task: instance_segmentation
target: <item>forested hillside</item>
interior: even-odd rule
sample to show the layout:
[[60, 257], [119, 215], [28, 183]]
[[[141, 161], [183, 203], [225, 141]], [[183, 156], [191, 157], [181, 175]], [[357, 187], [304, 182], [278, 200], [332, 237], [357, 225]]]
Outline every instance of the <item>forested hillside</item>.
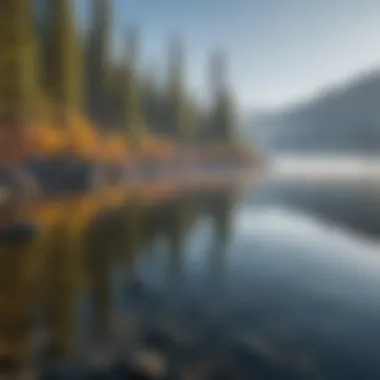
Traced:
[[380, 153], [380, 72], [376, 71], [359, 77], [337, 88], [332, 89], [306, 103], [280, 111], [258, 115], [251, 115], [246, 123], [246, 130], [252, 137], [256, 141], [266, 149], [270, 151], [311, 151], [357, 153]]

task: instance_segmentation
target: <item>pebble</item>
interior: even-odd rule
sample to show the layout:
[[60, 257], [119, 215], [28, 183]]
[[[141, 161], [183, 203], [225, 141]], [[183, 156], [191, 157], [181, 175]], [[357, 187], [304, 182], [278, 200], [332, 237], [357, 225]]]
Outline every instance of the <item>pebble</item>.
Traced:
[[136, 351], [133, 355], [131, 361], [132, 369], [138, 374], [144, 375], [149, 379], [155, 380], [164, 378], [167, 372], [168, 368], [168, 362], [165, 356], [156, 350], [148, 349], [144, 348]]

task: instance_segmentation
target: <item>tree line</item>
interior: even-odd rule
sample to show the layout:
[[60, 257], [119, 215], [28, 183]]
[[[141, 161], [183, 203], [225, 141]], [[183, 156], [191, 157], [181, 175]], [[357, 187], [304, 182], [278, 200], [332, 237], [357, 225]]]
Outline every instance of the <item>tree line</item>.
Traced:
[[167, 79], [164, 86], [158, 86], [158, 78], [153, 75], [142, 75], [141, 46], [140, 30], [134, 25], [125, 28], [125, 53], [122, 59], [113, 58], [111, 51], [112, 17], [112, 2], [108, 0], [91, 0], [90, 24], [82, 36], [79, 32], [79, 26], [75, 19], [75, 4], [70, 0], [2, 0], [0, 24], [0, 124], [12, 131], [31, 131], [27, 141], [37, 152], [49, 155], [65, 152], [72, 153], [85, 157], [99, 157], [103, 154], [122, 159], [126, 158], [127, 152], [154, 149], [169, 150], [175, 146], [218, 144], [227, 148], [235, 145], [237, 128], [236, 112], [230, 90], [225, 82], [225, 56], [219, 52], [210, 57], [210, 79], [209, 87], [213, 102], [210, 109], [206, 109], [191, 96], [185, 85], [185, 54], [182, 41], [177, 35], [168, 42], [167, 63]]

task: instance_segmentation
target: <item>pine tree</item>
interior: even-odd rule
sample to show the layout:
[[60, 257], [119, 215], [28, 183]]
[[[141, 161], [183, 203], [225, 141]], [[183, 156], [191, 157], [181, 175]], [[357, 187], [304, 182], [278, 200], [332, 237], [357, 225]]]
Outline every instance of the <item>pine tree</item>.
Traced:
[[77, 36], [71, 0], [55, 0], [48, 3], [48, 26], [46, 66], [46, 86], [48, 94], [52, 99], [55, 105], [57, 121], [62, 126], [67, 126], [71, 116], [81, 111], [82, 99], [82, 83], [80, 59], [80, 46]]
[[31, 2], [27, 0], [4, 0], [1, 2], [0, 23], [0, 115], [1, 134], [4, 145], [0, 147], [2, 157], [7, 158], [16, 154], [21, 148], [20, 144], [26, 127], [33, 122], [34, 114], [34, 105], [36, 90], [36, 61], [37, 57], [36, 42], [33, 25], [33, 11]]
[[185, 109], [184, 113], [185, 113], [183, 133], [185, 142], [198, 142], [200, 139], [200, 117], [199, 112], [198, 105], [196, 101], [188, 97], [185, 104]]
[[127, 49], [125, 67], [125, 78], [123, 118], [123, 125], [127, 136], [134, 147], [141, 142], [143, 131], [143, 123], [141, 102], [140, 95], [140, 85], [137, 67], [138, 57], [138, 31], [135, 27], [128, 29], [127, 42]]
[[110, 63], [110, 32], [111, 12], [108, 0], [92, 0], [93, 18], [86, 46], [86, 92], [86, 105], [87, 111], [93, 120], [100, 124], [107, 125], [111, 116], [112, 118], [112, 112], [109, 111], [110, 102], [108, 98], [109, 92], [112, 92], [112, 87], [110, 83], [111, 72]]
[[168, 90], [166, 118], [167, 122], [167, 131], [171, 137], [186, 141], [190, 135], [186, 121], [186, 98], [184, 88], [184, 59], [182, 45], [182, 41], [175, 37], [171, 42], [169, 48], [169, 55]]
[[193, 199], [190, 198], [186, 199], [181, 199], [168, 206], [165, 215], [168, 230], [169, 266], [169, 275], [173, 288], [178, 287], [181, 278], [183, 266], [183, 259], [185, 239], [191, 225], [196, 217], [196, 210], [197, 206]]
[[213, 93], [213, 98], [214, 104], [209, 127], [210, 129], [210, 138], [221, 141], [229, 145], [233, 142], [235, 135], [236, 122], [235, 120], [234, 109], [231, 95], [225, 82], [225, 59], [224, 55], [220, 53], [216, 53], [211, 60], [211, 86]]
[[103, 103], [107, 103], [107, 117], [105, 121], [107, 122], [107, 130], [118, 131], [123, 131], [124, 116], [124, 112], [125, 104], [124, 106], [125, 69], [123, 65], [119, 63], [109, 64], [107, 87], [105, 91], [103, 99]]
[[47, 261], [50, 265], [46, 269], [48, 274], [47, 278], [49, 282], [47, 293], [48, 304], [50, 307], [50, 320], [51, 326], [52, 342], [60, 355], [60, 359], [63, 359], [72, 353], [75, 334], [75, 309], [78, 289], [80, 285], [82, 272], [81, 264], [82, 246], [80, 240], [73, 239], [74, 235], [70, 233], [69, 225], [64, 222], [56, 225], [52, 232], [51, 237], [53, 244], [48, 253], [49, 256]]
[[146, 128], [150, 133], [159, 133], [161, 124], [160, 118], [161, 116], [160, 107], [161, 109], [160, 95], [158, 86], [155, 74], [153, 69], [151, 69], [146, 72], [143, 80], [141, 92], [142, 106], [142, 112]]

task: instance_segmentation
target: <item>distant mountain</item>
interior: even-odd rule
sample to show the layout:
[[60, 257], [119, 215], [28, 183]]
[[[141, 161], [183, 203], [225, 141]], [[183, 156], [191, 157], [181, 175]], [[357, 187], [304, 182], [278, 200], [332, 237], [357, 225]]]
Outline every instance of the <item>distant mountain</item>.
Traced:
[[258, 146], [270, 151], [305, 152], [320, 152], [371, 153], [380, 153], [380, 70], [359, 77], [338, 88], [333, 89], [305, 103], [279, 111], [254, 113], [248, 117], [245, 124], [246, 132]]

